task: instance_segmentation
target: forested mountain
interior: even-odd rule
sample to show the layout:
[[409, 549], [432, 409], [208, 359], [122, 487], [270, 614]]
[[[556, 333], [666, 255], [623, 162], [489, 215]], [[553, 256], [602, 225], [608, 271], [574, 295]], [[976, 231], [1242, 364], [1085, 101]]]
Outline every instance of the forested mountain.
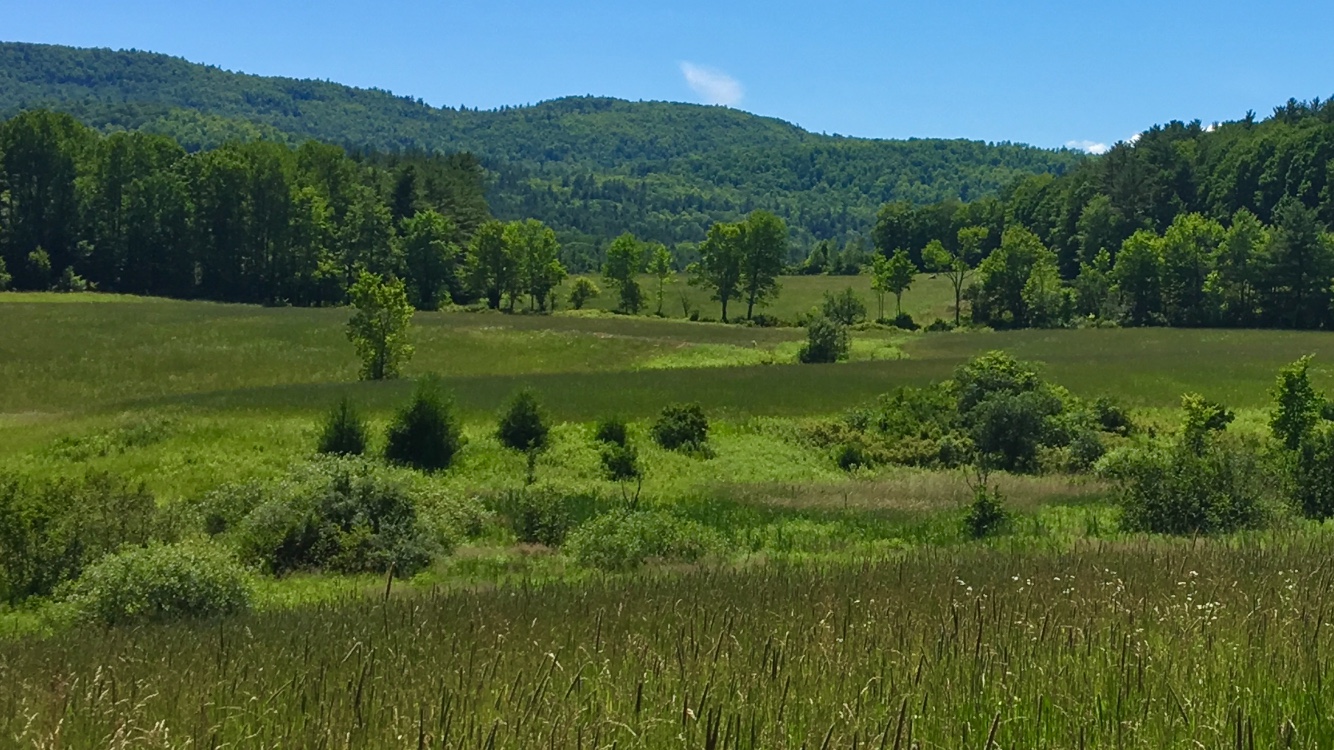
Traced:
[[491, 174], [488, 201], [499, 218], [538, 218], [558, 229], [576, 268], [606, 241], [624, 231], [671, 244], [700, 242], [713, 221], [733, 221], [755, 209], [769, 209], [786, 219], [793, 230], [793, 252], [802, 253], [819, 238], [843, 241], [869, 230], [882, 203], [897, 200], [920, 204], [949, 199], [968, 201], [993, 192], [1029, 174], [1063, 174], [1084, 160], [1080, 153], [957, 140], [880, 141], [817, 135], [780, 121], [719, 107], [592, 98], [571, 98], [494, 111], [429, 107], [420, 100], [326, 82], [243, 75], [158, 54], [7, 43], [0, 45], [0, 118], [37, 106], [66, 112], [101, 131], [136, 130], [169, 135], [190, 150], [212, 147], [230, 139], [325, 140], [358, 148], [476, 153]]

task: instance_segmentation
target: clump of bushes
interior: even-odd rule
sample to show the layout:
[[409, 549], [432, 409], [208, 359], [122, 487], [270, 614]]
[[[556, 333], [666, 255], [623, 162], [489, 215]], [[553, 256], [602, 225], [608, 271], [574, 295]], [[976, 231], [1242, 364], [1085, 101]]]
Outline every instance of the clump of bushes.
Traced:
[[1210, 535], [1263, 527], [1271, 518], [1270, 488], [1276, 485], [1254, 447], [1227, 439], [1222, 433], [1231, 419], [1231, 413], [1218, 404], [1190, 395], [1183, 398], [1184, 415], [1181, 432], [1169, 441], [1111, 455], [1100, 464], [1103, 474], [1117, 482], [1117, 496], [1123, 530], [1178, 535]]
[[458, 420], [438, 381], [432, 377], [419, 382], [412, 399], [394, 418], [388, 430], [385, 458], [391, 463], [430, 472], [448, 469], [465, 442]]
[[142, 483], [133, 483], [106, 473], [90, 473], [82, 477], [43, 481], [27, 480], [14, 476], [0, 476], [0, 600], [14, 603], [30, 597], [51, 595], [60, 584], [78, 577], [91, 562], [126, 545], [143, 545], [169, 535], [172, 531], [160, 515], [155, 500]]
[[566, 498], [555, 492], [538, 489], [528, 488], [521, 491], [506, 492], [498, 504], [498, 509], [508, 520], [518, 542], [526, 544], [538, 544], [550, 547], [560, 546], [575, 522]]
[[565, 551], [581, 565], [611, 572], [632, 571], [651, 560], [666, 562], [693, 563], [725, 550], [725, 542], [717, 532], [696, 522], [656, 510], [624, 510], [601, 515], [574, 530], [566, 542]]
[[268, 488], [259, 502], [226, 533], [244, 561], [277, 576], [300, 570], [327, 570], [350, 573], [394, 571], [396, 575], [409, 576], [421, 570], [446, 549], [448, 542], [441, 530], [422, 521], [408, 487], [372, 465], [353, 459], [327, 459], [313, 464], [302, 474]]
[[80, 617], [86, 620], [107, 625], [217, 617], [245, 611], [251, 607], [252, 585], [248, 573], [227, 550], [213, 543], [196, 541], [179, 544], [154, 544], [144, 547], [132, 547], [105, 556], [90, 566], [76, 582], [69, 586], [66, 597]]
[[366, 424], [347, 398], [342, 398], [327, 416], [321, 431], [318, 443], [318, 452], [322, 454], [356, 456], [365, 454], [368, 441]]
[[847, 326], [838, 320], [822, 315], [810, 320], [807, 324], [807, 341], [798, 352], [798, 360], [804, 364], [829, 364], [844, 360], [849, 356], [851, 344]]
[[664, 449], [673, 450], [704, 451], [707, 445], [709, 426], [707, 418], [701, 406], [697, 404], [685, 404], [665, 407], [649, 431], [654, 441]]

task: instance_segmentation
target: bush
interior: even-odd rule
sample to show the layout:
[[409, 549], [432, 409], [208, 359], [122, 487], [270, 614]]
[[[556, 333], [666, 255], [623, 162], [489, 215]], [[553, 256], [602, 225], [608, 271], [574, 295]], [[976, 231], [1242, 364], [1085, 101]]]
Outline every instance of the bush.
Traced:
[[1010, 519], [1010, 514], [998, 489], [990, 488], [983, 483], [973, 489], [973, 499], [964, 518], [963, 525], [964, 535], [971, 539], [979, 540], [998, 533], [1008, 526]]
[[1031, 364], [1017, 360], [1003, 351], [994, 351], [978, 356], [955, 369], [953, 380], [957, 393], [957, 408], [959, 413], [966, 416], [982, 402], [998, 395], [1015, 395], [1039, 390], [1044, 384], [1037, 371]]
[[920, 326], [917, 325], [911, 315], [906, 313], [900, 313], [892, 320], [892, 325], [900, 329], [911, 331], [919, 330]]
[[924, 329], [927, 332], [948, 332], [954, 330], [955, 326], [952, 321], [947, 321], [941, 318], [937, 318]]
[[970, 415], [968, 421], [974, 446], [982, 460], [991, 468], [1009, 471], [1032, 472], [1037, 470], [1039, 448], [1048, 445], [1049, 420], [1061, 412], [1062, 404], [1055, 396], [1044, 390], [1023, 393], [999, 395], [979, 403]]
[[33, 596], [48, 596], [63, 582], [77, 578], [88, 564], [124, 545], [143, 545], [163, 535], [156, 502], [143, 484], [134, 484], [109, 474], [91, 473], [81, 478], [49, 481], [25, 481], [13, 476], [0, 476], [0, 600], [14, 603]]
[[1291, 464], [1290, 501], [1294, 508], [1305, 518], [1321, 521], [1334, 517], [1334, 429], [1326, 426], [1312, 431], [1304, 439]]
[[574, 280], [569, 296], [569, 302], [572, 308], [576, 310], [581, 310], [591, 300], [599, 296], [601, 292], [600, 288], [590, 279], [584, 277], [580, 277]]
[[[620, 484], [623, 499], [628, 506], [635, 507], [639, 500], [643, 482], [643, 470], [640, 464], [638, 452], [635, 446], [627, 442], [623, 444], [608, 444], [604, 446], [601, 455], [604, 476], [610, 481]], [[635, 490], [632, 498], [629, 492], [629, 484], [635, 482]]]
[[392, 569], [398, 575], [409, 576], [425, 568], [436, 556], [444, 552], [444, 540], [436, 530], [419, 521], [414, 500], [406, 486], [390, 478], [383, 470], [356, 459], [326, 459], [307, 468], [305, 472], [271, 487], [267, 498], [245, 516], [231, 534], [243, 560], [278, 576], [297, 570], [330, 570], [347, 573], [383, 573]]
[[614, 416], [601, 419], [595, 427], [595, 440], [600, 443], [624, 446], [628, 445], [628, 426], [624, 419]]
[[807, 341], [799, 351], [798, 358], [801, 363], [812, 364], [826, 364], [841, 361], [848, 357], [851, 345], [850, 337], [846, 325], [830, 317], [818, 316], [807, 322]]
[[860, 468], [872, 468], [875, 463], [865, 446], [858, 442], [849, 442], [839, 445], [835, 450], [834, 459], [839, 468], [847, 473]]
[[1076, 430], [1071, 436], [1068, 445], [1069, 455], [1068, 470], [1078, 473], [1086, 472], [1092, 469], [1095, 465], [1106, 453], [1106, 448], [1097, 432], [1089, 429]]
[[672, 405], [665, 408], [651, 428], [651, 436], [658, 445], [669, 450], [701, 450], [707, 445], [709, 425], [702, 408], [696, 403], [686, 405]]
[[501, 415], [497, 430], [497, 438], [504, 447], [526, 454], [527, 462], [527, 474], [526, 483], [530, 485], [534, 483], [536, 461], [539, 453], [546, 449], [548, 445], [550, 429], [532, 391], [525, 389], [516, 394], [506, 411]]
[[851, 326], [866, 319], [867, 315], [867, 309], [865, 304], [855, 292], [851, 286], [839, 293], [825, 292], [820, 310], [820, 314], [845, 326]]
[[1109, 397], [1104, 396], [1096, 398], [1090, 408], [1091, 415], [1100, 430], [1108, 433], [1127, 436], [1134, 432], [1134, 423], [1127, 409]]
[[550, 490], [530, 490], [507, 492], [498, 509], [507, 520], [518, 541], [527, 544], [539, 544], [553, 548], [562, 545], [573, 522], [569, 507], [562, 496]]
[[1268, 482], [1253, 450], [1219, 441], [1211, 441], [1198, 451], [1182, 439], [1170, 445], [1145, 449], [1116, 457], [1106, 473], [1117, 482], [1117, 498], [1121, 511], [1121, 526], [1125, 531], [1183, 535], [1210, 535], [1262, 527], [1270, 520], [1265, 495]]
[[108, 626], [149, 621], [155, 622], [229, 615], [249, 609], [253, 597], [248, 573], [225, 549], [206, 541], [171, 545], [160, 544], [128, 549], [102, 558], [91, 566], [68, 591], [67, 598], [83, 618]]
[[626, 571], [638, 568], [650, 560], [691, 563], [723, 550], [726, 544], [718, 533], [696, 522], [679, 518], [662, 511], [617, 511], [598, 517], [574, 530], [567, 541], [564, 551], [581, 565], [607, 571]]
[[447, 469], [464, 443], [460, 427], [449, 403], [441, 392], [438, 382], [431, 377], [419, 383], [412, 401], [396, 415], [388, 430], [385, 457], [389, 462], [430, 472]]
[[367, 445], [367, 428], [365, 422], [353, 408], [347, 398], [343, 398], [328, 414], [320, 435], [318, 445], [318, 453], [325, 454], [352, 456], [361, 455], [365, 452]]

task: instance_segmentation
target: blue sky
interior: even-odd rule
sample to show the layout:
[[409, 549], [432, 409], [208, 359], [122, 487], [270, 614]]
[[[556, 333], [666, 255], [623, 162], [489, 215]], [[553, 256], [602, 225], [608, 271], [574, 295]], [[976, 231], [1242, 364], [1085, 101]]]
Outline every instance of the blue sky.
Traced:
[[1334, 95], [1333, 2], [1162, 1], [1156, 2], [897, 2], [785, 2], [679, 0], [675, 2], [498, 0], [466, 2], [305, 2], [242, 0], [227, 3], [153, 0], [0, 0], [0, 40], [153, 50], [256, 74], [323, 78], [422, 98], [431, 104], [491, 108], [578, 94], [610, 95], [623, 98], [721, 103], [796, 123], [813, 131], [870, 137], [957, 137], [1047, 145], [1114, 143], [1158, 122], [1174, 119], [1213, 121], [1239, 118], [1252, 108], [1262, 115], [1289, 98]]

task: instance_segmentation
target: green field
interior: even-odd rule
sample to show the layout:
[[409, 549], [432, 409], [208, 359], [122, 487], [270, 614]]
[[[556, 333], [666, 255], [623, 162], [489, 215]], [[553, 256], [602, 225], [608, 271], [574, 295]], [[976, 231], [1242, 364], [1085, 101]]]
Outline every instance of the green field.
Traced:
[[[0, 747], [349, 746], [854, 747], [1006, 747], [1326, 747], [1334, 738], [1334, 721], [1279, 683], [1314, 691], [1330, 677], [1322, 606], [1328, 541], [1323, 532], [1291, 529], [1192, 544], [1118, 533], [1104, 482], [1084, 475], [999, 476], [995, 480], [1018, 517], [1013, 533], [982, 545], [962, 543], [957, 524], [970, 492], [964, 473], [893, 467], [847, 473], [802, 440], [802, 426], [864, 404], [897, 387], [943, 381], [973, 355], [998, 348], [1039, 364], [1045, 376], [1080, 396], [1113, 395], [1149, 425], [1172, 424], [1182, 392], [1198, 392], [1238, 409], [1237, 430], [1260, 434], [1276, 369], [1306, 353], [1316, 353], [1315, 385], [1334, 387], [1334, 337], [1321, 333], [1155, 329], [910, 333], [873, 328], [855, 333], [854, 361], [825, 367], [793, 364], [803, 332], [606, 314], [419, 313], [414, 320], [415, 355], [402, 382], [362, 383], [343, 331], [347, 310], [267, 308], [91, 295], [2, 294], [0, 306], [0, 472], [53, 478], [104, 470], [145, 482], [164, 507], [199, 498], [223, 483], [280, 478], [311, 457], [319, 420], [344, 395], [370, 416], [374, 452], [392, 413], [426, 372], [440, 374], [460, 409], [469, 441], [453, 469], [419, 480], [443, 497], [497, 500], [523, 483], [524, 459], [500, 446], [493, 434], [496, 411], [519, 387], [533, 386], [556, 421], [551, 448], [537, 464], [541, 488], [603, 505], [618, 503], [619, 489], [601, 477], [591, 422], [607, 413], [624, 415], [643, 448], [645, 502], [716, 530], [733, 551], [706, 563], [609, 577], [580, 568], [558, 550], [520, 545], [500, 526], [487, 529], [386, 596], [384, 577], [300, 575], [260, 583], [258, 611], [225, 622], [104, 631], [93, 642], [41, 608], [1, 611], [0, 695]], [[667, 403], [701, 402], [714, 422], [709, 459], [661, 450], [646, 439], [648, 421]], [[905, 308], [939, 305], [940, 289], [925, 284], [905, 297]], [[791, 279], [812, 300], [843, 280]]]

